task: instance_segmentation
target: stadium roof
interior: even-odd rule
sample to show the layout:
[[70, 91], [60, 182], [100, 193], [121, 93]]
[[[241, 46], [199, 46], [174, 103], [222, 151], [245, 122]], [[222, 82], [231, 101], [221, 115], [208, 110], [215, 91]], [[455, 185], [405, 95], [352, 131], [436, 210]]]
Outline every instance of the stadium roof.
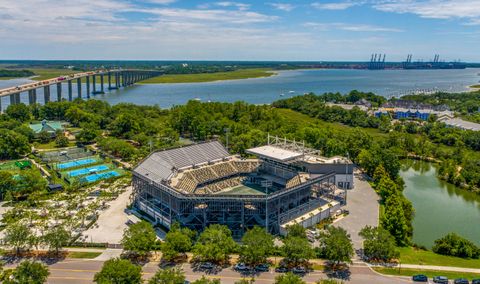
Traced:
[[134, 172], [156, 182], [160, 182], [163, 180], [167, 180], [174, 171], [174, 169], [179, 169], [190, 166], [206, 163], [210, 161], [219, 160], [230, 156], [227, 150], [217, 141], [191, 145], [183, 147], [160, 151], [153, 153], [140, 163], [134, 170]]
[[286, 162], [297, 159], [303, 156], [302, 152], [295, 151], [284, 149], [270, 145], [269, 145], [259, 147], [248, 149], [245, 151], [250, 154], [253, 154], [262, 158], [274, 160], [281, 162]]

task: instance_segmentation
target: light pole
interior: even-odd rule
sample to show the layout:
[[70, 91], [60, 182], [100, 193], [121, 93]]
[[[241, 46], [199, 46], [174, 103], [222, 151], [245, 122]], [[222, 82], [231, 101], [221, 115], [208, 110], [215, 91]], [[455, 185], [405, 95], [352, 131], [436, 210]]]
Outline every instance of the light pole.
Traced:
[[[346, 170], [345, 174], [345, 178], [347, 182], [348, 176], [348, 169], [349, 157], [349, 153], [347, 150]], [[347, 205], [347, 183], [346, 181], [344, 184], [344, 193], [345, 205]]]
[[224, 130], [226, 134], [226, 147], [228, 153], [229, 150], [229, 133], [230, 129], [228, 128], [224, 128]]

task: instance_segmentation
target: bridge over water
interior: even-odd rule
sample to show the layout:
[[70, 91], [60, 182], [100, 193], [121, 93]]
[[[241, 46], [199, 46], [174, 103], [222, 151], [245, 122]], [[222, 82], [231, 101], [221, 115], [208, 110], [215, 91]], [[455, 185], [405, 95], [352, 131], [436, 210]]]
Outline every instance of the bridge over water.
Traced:
[[[21, 97], [23, 94], [28, 95], [28, 104], [33, 104], [37, 103], [37, 90], [43, 90], [43, 103], [51, 102], [51, 87], [56, 85], [56, 100], [60, 101], [64, 98], [63, 93], [64, 91], [62, 85], [66, 85], [67, 87], [65, 100], [72, 101], [74, 98], [74, 85], [76, 85], [76, 96], [82, 99], [82, 92], [85, 91], [85, 98], [90, 98], [91, 95], [101, 94], [105, 94], [105, 84], [108, 84], [108, 90], [112, 90], [132, 85], [137, 82], [161, 75], [162, 71], [146, 70], [136, 70], [130, 69], [126, 70], [102, 70], [77, 73], [36, 82], [29, 83], [4, 89], [0, 89], [0, 113], [2, 110], [2, 97], [10, 97], [10, 104], [18, 104], [22, 102]], [[82, 79], [85, 79], [85, 90], [82, 87]]]

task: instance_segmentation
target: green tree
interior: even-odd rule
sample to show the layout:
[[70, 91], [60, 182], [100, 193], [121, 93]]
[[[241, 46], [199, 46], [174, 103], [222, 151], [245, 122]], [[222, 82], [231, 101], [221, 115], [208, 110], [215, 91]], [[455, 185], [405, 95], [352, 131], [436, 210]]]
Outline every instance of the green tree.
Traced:
[[306, 229], [301, 225], [296, 223], [287, 227], [287, 236], [292, 237], [294, 237], [307, 238], [306, 231]]
[[339, 264], [341, 262], [346, 262], [351, 263], [351, 258], [354, 254], [353, 245], [349, 235], [345, 229], [338, 227], [328, 226], [325, 232], [321, 234], [319, 238], [322, 254], [325, 258], [335, 264]]
[[27, 248], [28, 244], [29, 244], [28, 239], [32, 233], [26, 224], [23, 224], [19, 222], [15, 222], [17, 223], [12, 223], [7, 225], [4, 232], [4, 236], [3, 240], [5, 244], [11, 246], [15, 249], [17, 256], [21, 250]]
[[3, 200], [5, 197], [6, 193], [10, 191], [15, 189], [16, 185], [16, 182], [14, 178], [13, 174], [7, 171], [0, 171], [0, 198]]
[[101, 132], [98, 127], [99, 126], [92, 123], [86, 123], [81, 125], [82, 129], [76, 136], [77, 141], [81, 142], [82, 143], [90, 143], [95, 141], [98, 136], [100, 136]]
[[193, 249], [194, 254], [194, 258], [198, 259], [202, 261], [208, 261], [217, 263], [227, 261], [231, 252], [236, 248], [236, 244], [232, 237], [231, 232], [227, 226], [216, 224], [212, 224], [203, 231], [200, 235]]
[[291, 264], [295, 266], [313, 257], [314, 257], [314, 251], [311, 246], [309, 242], [306, 238], [296, 237], [287, 236], [284, 240], [281, 249], [286, 261]]
[[171, 227], [170, 231], [166, 234], [165, 239], [161, 246], [162, 253], [162, 257], [166, 260], [171, 261], [175, 260], [181, 254], [185, 256], [187, 252], [191, 250], [192, 244], [192, 238], [195, 233], [187, 228], [182, 228], [176, 223]]
[[48, 246], [51, 251], [54, 251], [57, 255], [61, 249], [65, 246], [67, 245], [70, 240], [70, 233], [61, 225], [57, 225], [47, 231], [43, 238], [44, 243]]
[[124, 231], [123, 237], [121, 241], [124, 249], [141, 257], [147, 256], [153, 248], [157, 237], [154, 229], [150, 223], [145, 221], [142, 221], [132, 225]]
[[172, 269], [162, 269], [156, 272], [154, 276], [147, 282], [150, 284], [184, 284], [185, 282], [185, 275], [183, 271], [179, 269], [174, 268]]
[[480, 258], [480, 248], [478, 247], [472, 242], [454, 233], [450, 233], [439, 239], [435, 240], [435, 244], [432, 248], [433, 252], [444, 255], [448, 255], [453, 256], [465, 258]]
[[204, 276], [201, 277], [201, 278], [197, 280], [192, 282], [192, 284], [221, 284], [220, 280], [218, 279], [210, 279]]
[[48, 267], [44, 264], [40, 262], [26, 260], [21, 262], [13, 272], [11, 278], [3, 283], [7, 283], [6, 284], [10, 283], [27, 284], [39, 284], [46, 283], [47, 279], [49, 275]]
[[244, 278], [235, 282], [235, 284], [251, 284], [255, 283], [255, 279], [253, 277], [250, 279], [246, 279]]
[[22, 122], [26, 122], [30, 120], [30, 112], [29, 107], [22, 103], [18, 104], [13, 104], [8, 106], [6, 110], [6, 114], [11, 118], [18, 121]]
[[247, 231], [242, 238], [242, 245], [241, 249], [240, 256], [241, 261], [246, 263], [249, 265], [254, 266], [259, 264], [266, 263], [268, 256], [273, 252], [274, 248], [274, 239], [272, 235], [268, 233], [265, 229], [258, 226], [256, 226]]
[[132, 263], [128, 260], [124, 259], [115, 258], [106, 261], [103, 265], [101, 271], [97, 272], [94, 277], [94, 282], [101, 284], [138, 284], [142, 283], [141, 272], [141, 267]]
[[49, 143], [52, 139], [52, 134], [46, 131], [42, 131], [37, 134], [37, 137], [40, 142], [41, 143], [46, 144], [44, 143]]
[[288, 273], [279, 275], [275, 277], [275, 284], [306, 284], [306, 282], [304, 281], [298, 276], [290, 272]]
[[396, 248], [395, 240], [391, 234], [386, 230], [381, 227], [377, 227], [365, 226], [358, 234], [364, 239], [363, 246], [364, 254], [367, 258], [371, 260], [382, 261], [388, 261], [398, 257], [399, 253]]
[[30, 151], [30, 147], [27, 138], [23, 135], [10, 130], [4, 129], [0, 129], [0, 159], [15, 159], [20, 157], [24, 155]]
[[396, 241], [397, 245], [404, 246], [410, 244], [411, 232], [411, 221], [406, 215], [404, 209], [404, 202], [402, 198], [401, 194], [397, 193], [392, 195], [386, 200], [385, 205], [385, 211], [381, 221], [382, 226], [392, 234]]
[[69, 145], [69, 141], [67, 137], [65, 137], [62, 133], [61, 135], [57, 135], [57, 137], [55, 139], [55, 145], [58, 147], [67, 147]]

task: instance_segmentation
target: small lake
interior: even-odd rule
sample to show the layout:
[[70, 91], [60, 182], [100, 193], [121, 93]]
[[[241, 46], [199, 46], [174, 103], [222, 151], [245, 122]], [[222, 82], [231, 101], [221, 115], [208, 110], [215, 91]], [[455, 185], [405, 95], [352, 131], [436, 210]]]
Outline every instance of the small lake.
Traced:
[[400, 173], [405, 182], [404, 196], [412, 202], [415, 212], [415, 217], [413, 223], [414, 232], [413, 237], [413, 241], [418, 244], [431, 248], [435, 240], [445, 235], [450, 232], [454, 232], [470, 240], [480, 246], [480, 195], [462, 189], [438, 179], [436, 175], [437, 171], [435, 164], [421, 161], [406, 160], [402, 164], [402, 169]]
[[[361, 70], [339, 69], [319, 69], [280, 71], [277, 75], [271, 77], [199, 83], [161, 84], [139, 84], [123, 89], [110, 91], [103, 95], [91, 96], [97, 99], [104, 100], [112, 104], [124, 102], [146, 105], [158, 105], [163, 108], [168, 108], [174, 105], [185, 104], [188, 100], [197, 99], [204, 101], [234, 102], [241, 100], [254, 104], [267, 104], [277, 100], [312, 92], [319, 94], [326, 92], [337, 92], [346, 93], [355, 89], [360, 91], [371, 92], [387, 97], [398, 96], [420, 90], [438, 90], [450, 92], [459, 92], [468, 91], [468, 86], [479, 83], [480, 77], [480, 69], [476, 68], [455, 70]], [[15, 86], [30, 81], [27, 79], [10, 80], [0, 81], [0, 88]], [[43, 90], [37, 90], [38, 102], [43, 103]], [[52, 100], [56, 100], [56, 88], [52, 87], [51, 94]], [[8, 97], [2, 100], [3, 106], [7, 106], [9, 102]], [[67, 95], [67, 86], [63, 83], [63, 96]], [[73, 90], [74, 98], [76, 95], [76, 86], [74, 83]], [[22, 101], [26, 101], [28, 96], [22, 95]], [[82, 86], [84, 95], [86, 86]]]

